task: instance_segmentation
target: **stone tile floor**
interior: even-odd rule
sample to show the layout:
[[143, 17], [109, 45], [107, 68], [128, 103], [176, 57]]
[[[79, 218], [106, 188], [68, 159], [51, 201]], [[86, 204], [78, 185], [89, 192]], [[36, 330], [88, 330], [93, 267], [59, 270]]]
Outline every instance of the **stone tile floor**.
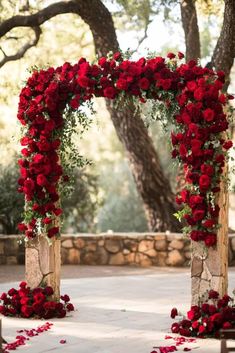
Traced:
[[[169, 317], [169, 313], [172, 307], [176, 305], [183, 313], [188, 310], [190, 303], [190, 275], [188, 269], [153, 268], [107, 267], [73, 266], [64, 266], [62, 273], [62, 293], [68, 293], [77, 309], [72, 315], [62, 320], [51, 320], [54, 324], [51, 330], [31, 339], [27, 345], [17, 351], [39, 353], [48, 352], [105, 353], [150, 353], [153, 346], [162, 345], [169, 345], [171, 341], [165, 341], [164, 336], [168, 333], [172, 321]], [[11, 341], [15, 336], [16, 330], [22, 328], [32, 328], [43, 323], [42, 321], [21, 319], [3, 318], [3, 327], [4, 337]], [[0, 291], [3, 291], [16, 284], [9, 282], [23, 279], [23, 267], [7, 266], [0, 266]], [[190, 345], [196, 353], [219, 353], [219, 341], [208, 339], [206, 340], [197, 340], [196, 344]], [[230, 292], [235, 286], [235, 270], [230, 268]], [[66, 339], [67, 343], [62, 345], [58, 342], [62, 339]]]

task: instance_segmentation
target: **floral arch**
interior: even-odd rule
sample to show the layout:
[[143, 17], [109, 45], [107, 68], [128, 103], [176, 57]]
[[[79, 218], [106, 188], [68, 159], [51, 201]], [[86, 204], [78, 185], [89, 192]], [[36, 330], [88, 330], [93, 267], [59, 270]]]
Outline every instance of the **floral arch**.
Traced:
[[218, 202], [223, 172], [227, 157], [227, 150], [232, 146], [232, 142], [228, 140], [225, 133], [229, 124], [229, 114], [225, 110], [225, 106], [232, 97], [221, 92], [225, 78], [223, 72], [215, 72], [208, 68], [203, 68], [193, 60], [185, 64], [179, 61], [184, 58], [182, 53], [178, 53], [178, 57], [169, 52], [167, 58], [157, 57], [132, 61], [126, 58], [126, 61], [119, 52], [107, 58], [103, 57], [99, 59], [97, 64], [91, 64], [82, 58], [74, 65], [67, 63], [60, 67], [34, 71], [20, 94], [19, 108], [17, 116], [23, 126], [22, 149], [22, 157], [19, 161], [21, 176], [19, 180], [19, 191], [25, 194], [26, 204], [24, 221], [18, 225], [20, 231], [24, 233], [27, 241], [34, 239], [40, 234], [44, 234], [49, 239], [58, 238], [60, 233], [58, 220], [63, 210], [59, 207], [60, 191], [69, 178], [64, 168], [65, 159], [63, 154], [65, 146], [62, 142], [68, 138], [65, 119], [62, 113], [74, 112], [94, 97], [104, 97], [111, 100], [131, 97], [143, 104], [148, 100], [161, 102], [168, 117], [167, 122], [171, 127], [172, 157], [180, 162], [184, 169], [186, 185], [177, 198], [177, 202], [183, 205], [183, 209], [177, 215], [187, 222], [187, 232], [193, 241], [200, 241], [208, 247], [215, 247], [217, 240], [217, 234], [220, 226], [219, 221], [220, 206]]

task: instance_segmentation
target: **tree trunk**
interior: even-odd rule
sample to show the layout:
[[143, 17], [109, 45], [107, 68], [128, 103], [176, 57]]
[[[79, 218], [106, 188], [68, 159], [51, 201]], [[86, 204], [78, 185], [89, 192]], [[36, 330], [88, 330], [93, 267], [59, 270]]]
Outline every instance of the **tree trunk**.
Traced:
[[[115, 128], [117, 134], [126, 151], [129, 161], [132, 173], [139, 193], [142, 198], [148, 224], [149, 230], [154, 231], [179, 231], [180, 227], [179, 223], [173, 215], [177, 210], [175, 202], [175, 198], [170, 185], [162, 170], [159, 159], [144, 123], [139, 114], [134, 114], [135, 109], [133, 105], [118, 111], [109, 100], [106, 100], [106, 104]], [[89, 25], [93, 35], [96, 52], [99, 56], [104, 56], [110, 51], [115, 52], [119, 50], [119, 46], [111, 14], [101, 2], [100, 0], [92, 0], [92, 13], [88, 8], [87, 3], [83, 2], [80, 14], [84, 21]]]
[[235, 54], [235, 0], [225, 0], [224, 18], [222, 27], [220, 35], [213, 53], [212, 60], [212, 64], [216, 70], [224, 70], [227, 80], [224, 89], [227, 90], [229, 83], [229, 77], [231, 69], [233, 65]]
[[197, 19], [197, 14], [195, 4], [195, 0], [181, 0], [180, 4], [182, 24], [183, 26], [185, 36], [186, 54], [186, 61], [193, 60], [191, 59], [196, 59], [196, 60], [200, 58], [200, 40], [198, 24]]
[[[179, 230], [179, 223], [172, 214], [177, 210], [175, 203], [174, 196], [169, 183], [162, 170], [156, 151], [140, 116], [136, 115], [134, 118], [134, 107], [123, 108], [122, 112], [117, 113], [110, 101], [107, 105], [118, 136], [123, 145], [126, 149], [138, 190], [143, 200], [150, 230], [159, 231], [172, 230], [176, 231]], [[104, 56], [110, 51], [116, 52], [119, 48], [112, 17], [110, 13], [101, 0], [73, 0], [55, 3], [31, 15], [20, 16], [18, 15], [4, 21], [0, 25], [0, 37], [3, 36], [15, 27], [29, 27], [33, 28], [38, 27], [51, 18], [62, 13], [74, 13], [80, 16], [90, 27], [94, 40], [96, 52], [99, 56]], [[8, 56], [5, 60], [9, 60]]]

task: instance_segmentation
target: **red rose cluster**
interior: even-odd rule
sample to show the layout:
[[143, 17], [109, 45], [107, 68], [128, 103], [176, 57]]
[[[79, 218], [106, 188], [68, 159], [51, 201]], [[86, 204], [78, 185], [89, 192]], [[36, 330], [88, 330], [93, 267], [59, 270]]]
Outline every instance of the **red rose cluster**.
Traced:
[[[210, 69], [200, 67], [193, 60], [185, 64], [178, 65], [175, 54], [169, 53], [167, 58], [157, 57], [149, 59], [141, 58], [136, 61], [124, 60], [118, 51], [111, 59], [104, 57], [100, 58], [97, 64], [92, 65], [82, 57], [74, 66], [66, 62], [63, 66], [34, 72], [21, 92], [17, 117], [26, 128], [25, 136], [21, 140], [23, 157], [19, 161], [21, 176], [19, 180], [19, 192], [25, 193], [28, 213], [25, 221], [19, 225], [19, 230], [25, 233], [26, 238], [32, 238], [42, 231], [50, 238], [59, 233], [59, 228], [54, 226], [54, 219], [62, 213], [61, 209], [57, 207], [59, 198], [58, 189], [59, 183], [66, 181], [68, 177], [63, 174], [63, 170], [60, 164], [59, 150], [63, 128], [63, 112], [66, 106], [73, 110], [77, 109], [95, 96], [108, 98], [113, 100], [121, 94], [127, 96], [134, 96], [143, 103], [150, 99], [164, 101], [167, 107], [176, 106], [177, 114], [171, 119], [175, 130], [171, 136], [173, 148], [172, 156], [183, 162], [187, 186], [177, 199], [177, 203], [186, 205], [188, 210], [184, 217], [192, 230], [190, 235], [193, 240], [198, 241], [203, 240], [208, 247], [216, 244], [216, 231], [218, 224], [219, 209], [213, 198], [219, 190], [220, 179], [225, 162], [227, 150], [232, 146], [231, 141], [226, 141], [222, 133], [228, 129], [228, 122], [223, 107], [231, 97], [220, 93], [224, 80], [224, 74], [220, 72], [216, 73]], [[178, 52], [178, 59], [183, 59], [183, 54]]]
[[0, 314], [7, 316], [14, 316], [27, 318], [34, 317], [48, 319], [56, 317], [61, 318], [65, 317], [67, 312], [74, 311], [74, 306], [70, 303], [70, 299], [68, 295], [61, 296], [62, 302], [57, 302], [52, 300], [51, 297], [53, 295], [53, 291], [52, 287], [48, 286], [44, 288], [39, 287], [32, 289], [28, 287], [26, 282], [21, 282], [19, 285], [19, 289], [11, 288], [6, 294], [5, 292], [1, 294], [0, 299], [1, 304], [0, 307]]
[[[235, 307], [230, 296], [225, 295], [220, 300], [218, 292], [211, 290], [208, 294], [208, 300], [204, 303], [199, 306], [196, 305], [191, 307], [187, 314], [187, 320], [186, 318], [178, 322], [173, 323], [170, 330], [174, 333], [178, 333], [183, 336], [189, 337], [189, 336], [202, 338], [206, 337], [210, 337], [219, 338], [219, 331], [222, 329], [228, 329], [235, 328]], [[174, 318], [178, 316], [178, 312], [176, 308], [173, 308], [171, 312], [171, 317]]]

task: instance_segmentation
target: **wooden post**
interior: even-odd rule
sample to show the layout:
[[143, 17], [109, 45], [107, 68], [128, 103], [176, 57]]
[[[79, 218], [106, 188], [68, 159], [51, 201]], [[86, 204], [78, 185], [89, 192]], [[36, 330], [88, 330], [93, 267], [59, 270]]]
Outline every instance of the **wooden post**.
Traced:
[[60, 296], [60, 283], [61, 261], [61, 243], [60, 239], [50, 239], [50, 245], [45, 236], [41, 235], [36, 238], [28, 242], [26, 246], [26, 257], [25, 261], [26, 265], [26, 280], [29, 286], [33, 288], [37, 287], [41, 285], [47, 285], [52, 287], [54, 291], [53, 300], [59, 300]]
[[0, 319], [0, 353], [4, 352], [3, 351], [3, 348], [2, 343], [3, 345], [2, 331], [2, 319]]
[[[192, 242], [192, 258], [191, 267], [192, 289], [192, 305], [196, 305], [203, 301], [203, 296], [207, 291], [212, 289], [219, 292], [220, 296], [222, 296], [227, 293], [228, 281], [228, 192], [225, 183], [221, 182], [220, 188], [221, 188], [218, 198], [218, 204], [220, 208], [219, 221], [218, 221], [221, 226], [217, 233], [217, 246], [208, 248], [204, 245], [198, 242]], [[224, 172], [225, 177], [227, 175], [227, 166]]]

